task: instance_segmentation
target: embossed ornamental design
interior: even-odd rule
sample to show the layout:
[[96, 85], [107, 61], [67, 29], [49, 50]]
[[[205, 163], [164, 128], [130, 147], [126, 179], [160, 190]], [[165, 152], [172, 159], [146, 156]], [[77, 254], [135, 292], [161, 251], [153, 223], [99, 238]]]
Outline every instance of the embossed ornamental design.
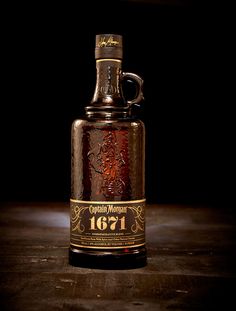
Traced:
[[98, 147], [95, 148], [88, 152], [88, 157], [90, 161], [91, 166], [97, 174], [99, 174], [101, 177], [99, 184], [100, 189], [98, 190], [107, 198], [122, 195], [124, 192], [126, 185], [121, 173], [121, 168], [126, 165], [123, 154], [125, 151], [120, 150], [116, 137], [115, 133], [113, 131], [109, 131], [103, 138], [103, 142], [98, 144]]

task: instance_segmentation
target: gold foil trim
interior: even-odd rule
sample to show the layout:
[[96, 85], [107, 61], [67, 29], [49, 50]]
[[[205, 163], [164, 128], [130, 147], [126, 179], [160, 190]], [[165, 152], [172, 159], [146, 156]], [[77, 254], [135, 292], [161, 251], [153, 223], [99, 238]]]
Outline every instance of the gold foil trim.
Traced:
[[73, 202], [78, 203], [95, 204], [120, 204], [137, 203], [142, 203], [146, 201], [146, 199], [137, 200], [123, 201], [88, 201], [73, 199], [71, 197], [70, 201]]
[[121, 60], [117, 59], [104, 58], [102, 59], [97, 59], [96, 62], [110, 61], [119, 62], [121, 62]]
[[72, 246], [83, 248], [102, 249], [117, 249], [132, 248], [143, 246], [146, 244], [144, 243], [136, 245], [128, 246], [113, 246], [105, 247], [107, 246], [102, 247], [96, 246], [87, 246], [71, 243], [69, 244]]

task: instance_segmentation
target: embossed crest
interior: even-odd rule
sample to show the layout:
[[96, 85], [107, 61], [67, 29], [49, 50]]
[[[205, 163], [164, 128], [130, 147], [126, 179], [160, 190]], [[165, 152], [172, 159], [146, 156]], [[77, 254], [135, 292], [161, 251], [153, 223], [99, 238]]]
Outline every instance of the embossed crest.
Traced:
[[124, 154], [127, 153], [127, 150], [121, 149], [117, 141], [115, 131], [108, 131], [108, 133], [103, 137], [103, 141], [90, 151], [88, 152], [88, 156], [92, 169], [102, 178], [98, 178], [98, 182], [100, 181], [99, 189], [102, 194], [107, 198], [114, 196], [118, 196], [122, 195], [125, 191], [126, 185], [124, 176], [122, 176], [122, 167], [126, 167], [126, 163], [124, 158]]

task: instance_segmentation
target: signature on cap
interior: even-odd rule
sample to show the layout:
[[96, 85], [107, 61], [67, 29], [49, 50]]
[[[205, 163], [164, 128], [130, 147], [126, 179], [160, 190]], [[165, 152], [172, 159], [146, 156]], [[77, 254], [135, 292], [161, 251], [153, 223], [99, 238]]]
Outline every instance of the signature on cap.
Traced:
[[119, 45], [119, 41], [114, 40], [113, 36], [111, 36], [107, 38], [104, 36], [105, 37], [101, 37], [99, 41], [96, 46], [96, 47], [100, 48], [101, 47], [110, 47], [117, 46]]

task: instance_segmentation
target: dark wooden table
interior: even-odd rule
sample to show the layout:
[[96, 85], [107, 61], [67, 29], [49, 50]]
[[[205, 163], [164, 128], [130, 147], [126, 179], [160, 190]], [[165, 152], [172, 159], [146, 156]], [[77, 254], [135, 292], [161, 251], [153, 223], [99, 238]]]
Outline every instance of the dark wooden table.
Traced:
[[68, 266], [69, 224], [69, 209], [68, 204], [59, 203], [13, 204], [8, 203], [3, 205], [0, 211], [0, 237], [1, 241], [0, 256], [1, 263], [0, 270], [1, 293], [0, 310], [22, 310], [26, 311], [43, 310], [149, 310], [235, 310], [236, 287], [235, 220], [232, 209], [224, 207], [215, 209], [204, 207], [178, 206], [147, 206], [147, 233], [148, 265], [144, 268], [132, 270], [95, 270]]

